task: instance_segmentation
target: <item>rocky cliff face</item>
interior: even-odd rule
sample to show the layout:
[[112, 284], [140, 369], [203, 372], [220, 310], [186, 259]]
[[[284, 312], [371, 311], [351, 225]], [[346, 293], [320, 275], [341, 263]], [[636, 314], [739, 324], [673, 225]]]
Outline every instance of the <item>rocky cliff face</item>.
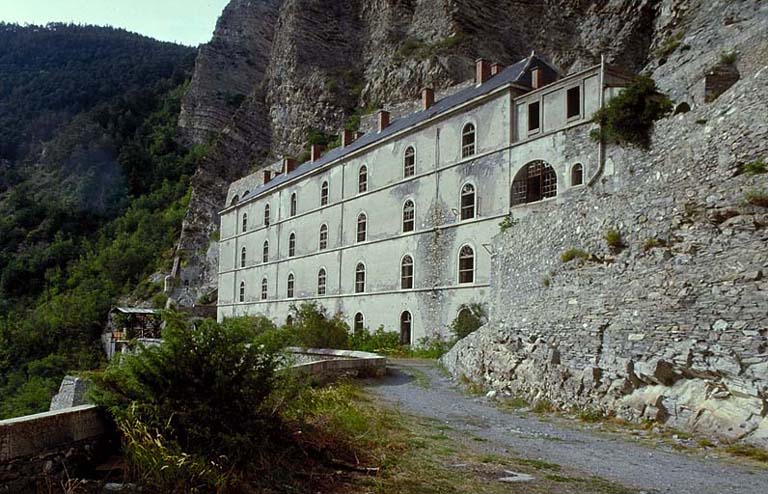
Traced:
[[365, 1], [361, 0], [232, 0], [221, 16], [211, 43], [200, 48], [193, 82], [184, 102], [180, 123], [181, 132], [189, 142], [210, 143], [208, 154], [193, 180], [194, 191], [179, 246], [182, 256], [175, 272], [190, 288], [175, 294], [180, 303], [191, 304], [199, 293], [215, 288], [216, 250], [210, 240], [218, 225], [217, 211], [222, 207], [227, 184], [283, 154], [299, 155], [311, 128], [334, 135], [357, 109], [413, 99], [423, 87], [445, 88], [471, 77], [474, 58], [482, 57], [508, 64], [536, 50], [566, 71], [597, 62], [603, 53], [608, 60], [636, 70], [644, 65], [653, 42], [654, 24], [660, 12], [650, 1], [628, 0], [571, 2], [564, 0], [541, 2], [454, 0]]
[[[632, 420], [656, 420], [677, 428], [768, 446], [768, 244], [768, 173], [749, 174], [750, 164], [768, 158], [768, 39], [768, 6], [759, 2], [722, 3], [665, 2], [656, 26], [665, 35], [654, 42], [655, 56], [646, 67], [667, 91], [693, 109], [658, 122], [649, 151], [610, 147], [607, 162], [616, 174], [557, 204], [543, 205], [495, 240], [489, 324], [458, 343], [443, 360], [452, 373], [509, 394], [550, 401], [563, 408], [596, 409]], [[714, 100], [706, 103], [708, 73], [726, 64], [741, 79]], [[589, 261], [562, 262], [560, 255], [573, 247], [590, 253]], [[621, 234], [622, 246], [607, 246], [604, 234], [613, 228]]]

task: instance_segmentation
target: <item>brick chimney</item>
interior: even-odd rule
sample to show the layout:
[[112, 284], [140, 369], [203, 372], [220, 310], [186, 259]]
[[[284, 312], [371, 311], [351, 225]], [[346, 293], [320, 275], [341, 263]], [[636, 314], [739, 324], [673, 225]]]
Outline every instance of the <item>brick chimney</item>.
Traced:
[[272, 179], [272, 171], [270, 170], [264, 170], [263, 175], [263, 183], [265, 184], [269, 183]]
[[502, 71], [504, 67], [502, 64], [498, 63], [493, 63], [491, 66], [490, 73], [491, 77], [496, 75]]
[[490, 77], [490, 63], [483, 59], [480, 58], [476, 60], [476, 75], [475, 80], [477, 84], [481, 84], [487, 81]]
[[424, 88], [422, 91], [422, 110], [426, 110], [433, 106], [435, 100], [434, 97], [434, 90], [431, 88]]
[[378, 119], [378, 131], [380, 132], [390, 125], [390, 112], [383, 110], [379, 110], [377, 115]]
[[288, 174], [293, 171], [296, 167], [297, 163], [295, 159], [290, 157], [284, 157], [283, 160], [283, 172], [284, 174]]
[[341, 140], [341, 147], [343, 148], [348, 146], [353, 143], [355, 139], [354, 132], [346, 129], [343, 129], [340, 134]]
[[311, 162], [314, 162], [318, 160], [322, 155], [323, 149], [324, 151], [324, 146], [317, 144], [312, 144], [310, 147], [310, 158]]
[[543, 74], [542, 70], [538, 67], [531, 68], [531, 86], [534, 90], [540, 88], [543, 84]]

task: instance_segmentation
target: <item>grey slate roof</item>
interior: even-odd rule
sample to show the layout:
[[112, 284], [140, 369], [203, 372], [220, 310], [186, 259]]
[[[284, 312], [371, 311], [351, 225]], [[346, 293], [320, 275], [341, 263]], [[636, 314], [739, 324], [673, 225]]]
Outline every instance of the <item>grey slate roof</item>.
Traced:
[[252, 190], [241, 198], [241, 202], [247, 198], [248, 200], [297, 177], [311, 172], [326, 164], [391, 135], [422, 122], [482, 95], [490, 92], [507, 84], [519, 82], [528, 67], [535, 59], [541, 63], [549, 64], [533, 53], [532, 55], [504, 69], [484, 83], [466, 88], [436, 102], [429, 109], [416, 112], [393, 121], [390, 125], [380, 132], [370, 132], [363, 135], [345, 148], [338, 147], [331, 150], [314, 162], [308, 161], [300, 165], [290, 173], [279, 175], [269, 182]]

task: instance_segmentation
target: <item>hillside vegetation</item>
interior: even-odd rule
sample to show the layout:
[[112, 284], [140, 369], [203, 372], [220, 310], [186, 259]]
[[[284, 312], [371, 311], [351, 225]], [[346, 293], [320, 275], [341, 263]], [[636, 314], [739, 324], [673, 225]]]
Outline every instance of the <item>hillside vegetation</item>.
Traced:
[[[117, 297], [135, 291], [138, 283], [167, 262], [179, 232], [188, 199], [189, 179], [204, 148], [186, 149], [176, 143], [176, 122], [192, 64], [193, 50], [113, 29], [82, 26], [22, 27], [0, 24], [0, 265], [0, 418], [45, 410], [64, 372], [100, 366], [101, 352], [96, 342], [108, 310]], [[143, 283], [137, 295], [149, 297], [156, 288]]]

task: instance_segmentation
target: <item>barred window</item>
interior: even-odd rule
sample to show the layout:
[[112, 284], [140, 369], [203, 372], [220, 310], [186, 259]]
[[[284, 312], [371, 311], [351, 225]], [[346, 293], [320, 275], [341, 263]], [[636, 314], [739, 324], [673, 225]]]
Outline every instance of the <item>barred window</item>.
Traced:
[[516, 175], [512, 183], [510, 203], [511, 206], [522, 204], [536, 202], [548, 198], [557, 196], [557, 178], [555, 170], [546, 162], [542, 160], [536, 160], [524, 166]]
[[402, 259], [401, 264], [401, 289], [412, 289], [414, 285], [414, 265], [413, 258], [408, 255]]
[[296, 246], [296, 234], [292, 232], [289, 236], [288, 251], [288, 257], [293, 257], [295, 256]]
[[358, 183], [358, 189], [359, 193], [367, 192], [368, 188], [368, 178], [367, 167], [364, 165], [359, 168]]
[[357, 220], [357, 242], [362, 242], [366, 241], [367, 237], [367, 216], [363, 213], [359, 213]]
[[363, 263], [358, 263], [356, 267], [355, 276], [355, 293], [361, 293], [365, 292], [366, 272], [365, 267]]
[[413, 147], [409, 146], [406, 150], [404, 156], [404, 177], [409, 177], [415, 175], [415, 151]]
[[262, 280], [261, 287], [261, 300], [267, 300], [268, 296], [268, 282], [267, 278], [263, 278]]
[[319, 241], [319, 250], [324, 250], [327, 248], [328, 240], [328, 227], [326, 224], [322, 224], [320, 228]]
[[240, 267], [242, 268], [246, 267], [246, 263], [247, 257], [246, 247], [242, 247], [241, 252]]
[[267, 263], [269, 259], [269, 243], [266, 239], [263, 244], [262, 263]]
[[318, 295], [326, 295], [326, 285], [327, 275], [325, 269], [321, 268], [318, 273], [318, 284], [317, 291]]
[[287, 298], [293, 298], [294, 296], [294, 288], [295, 278], [293, 273], [289, 273], [287, 280], [287, 292], [286, 294]]
[[415, 206], [413, 200], [407, 200], [403, 207], [403, 227], [402, 225], [403, 232], [409, 232], [414, 231], [415, 227]]
[[321, 186], [321, 191], [320, 202], [321, 206], [324, 206], [328, 204], [329, 196], [329, 185], [327, 181], [324, 181]]
[[459, 279], [459, 283], [474, 283], [474, 251], [469, 245], [465, 245], [460, 249], [458, 271]]
[[475, 128], [474, 124], [468, 122], [464, 127], [462, 133], [462, 158], [465, 158], [475, 154], [475, 145], [476, 141]]
[[475, 188], [472, 184], [466, 183], [461, 190], [461, 205], [460, 216], [461, 220], [471, 219], [475, 217]]

